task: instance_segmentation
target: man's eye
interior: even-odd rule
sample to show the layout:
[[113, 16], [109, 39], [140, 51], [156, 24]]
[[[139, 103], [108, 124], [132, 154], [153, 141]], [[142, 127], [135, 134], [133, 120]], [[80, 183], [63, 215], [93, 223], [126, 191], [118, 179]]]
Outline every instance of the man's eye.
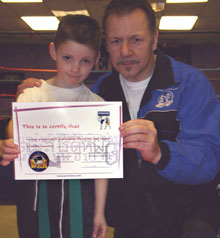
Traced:
[[141, 41], [141, 40], [142, 39], [136, 37], [132, 38], [132, 41], [135, 43], [137, 43]]

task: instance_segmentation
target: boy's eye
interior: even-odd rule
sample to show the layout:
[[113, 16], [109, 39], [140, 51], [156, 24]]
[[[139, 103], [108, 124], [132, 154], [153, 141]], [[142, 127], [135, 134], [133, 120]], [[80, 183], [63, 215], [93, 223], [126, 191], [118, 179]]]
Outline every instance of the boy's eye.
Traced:
[[112, 44], [119, 44], [121, 41], [118, 39], [113, 39], [109, 42]]
[[63, 56], [63, 59], [67, 61], [68, 61], [72, 58], [69, 56]]
[[83, 59], [82, 62], [87, 64], [91, 63], [91, 60], [89, 59]]

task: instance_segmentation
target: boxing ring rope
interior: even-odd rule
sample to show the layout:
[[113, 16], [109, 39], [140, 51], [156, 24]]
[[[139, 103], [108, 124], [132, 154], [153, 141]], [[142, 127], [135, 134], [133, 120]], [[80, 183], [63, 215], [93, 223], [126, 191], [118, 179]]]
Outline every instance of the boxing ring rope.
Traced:
[[[0, 71], [14, 71], [31, 72], [45, 72], [49, 73], [51, 72], [55, 73], [58, 71], [55, 69], [44, 69], [28, 68], [22, 68], [8, 67], [0, 66]], [[206, 72], [210, 72], [219, 71], [220, 73], [220, 67], [216, 67], [218, 68], [200, 68], [201, 71]], [[208, 79], [212, 82], [220, 82], [220, 77], [218, 78], [210, 78]], [[7, 95], [10, 97], [11, 96], [16, 96], [14, 95], [4, 94], [5, 93], [1, 94], [0, 93], [0, 97], [7, 97]], [[217, 95], [220, 99], [220, 92], [216, 93], [219, 95]], [[6, 80], [0, 80], [1, 81], [8, 81]], [[219, 87], [218, 85], [219, 89], [217, 90], [220, 90], [220, 85]], [[103, 72], [105, 72], [104, 70]], [[107, 70], [106, 72], [108, 72]]]

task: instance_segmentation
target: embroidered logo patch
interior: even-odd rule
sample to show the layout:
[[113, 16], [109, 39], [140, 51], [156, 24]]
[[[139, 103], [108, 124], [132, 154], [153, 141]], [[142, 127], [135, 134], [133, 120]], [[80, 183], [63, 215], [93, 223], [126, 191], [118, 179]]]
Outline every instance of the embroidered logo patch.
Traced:
[[166, 91], [164, 92], [163, 93], [163, 94], [159, 96], [158, 100], [158, 104], [156, 104], [157, 109], [158, 108], [161, 108], [170, 106], [173, 102], [174, 96], [172, 92], [170, 91]]
[[31, 169], [37, 172], [41, 172], [47, 169], [49, 165], [49, 159], [47, 155], [43, 152], [39, 151], [35, 151], [37, 152], [32, 153], [29, 158], [29, 165]]

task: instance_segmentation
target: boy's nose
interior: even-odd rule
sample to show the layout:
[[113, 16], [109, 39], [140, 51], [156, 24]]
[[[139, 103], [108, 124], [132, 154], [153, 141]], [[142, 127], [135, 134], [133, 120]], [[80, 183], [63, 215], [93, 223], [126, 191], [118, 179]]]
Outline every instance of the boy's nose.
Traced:
[[73, 64], [71, 68], [71, 72], [79, 72], [80, 70], [80, 68], [78, 64]]

